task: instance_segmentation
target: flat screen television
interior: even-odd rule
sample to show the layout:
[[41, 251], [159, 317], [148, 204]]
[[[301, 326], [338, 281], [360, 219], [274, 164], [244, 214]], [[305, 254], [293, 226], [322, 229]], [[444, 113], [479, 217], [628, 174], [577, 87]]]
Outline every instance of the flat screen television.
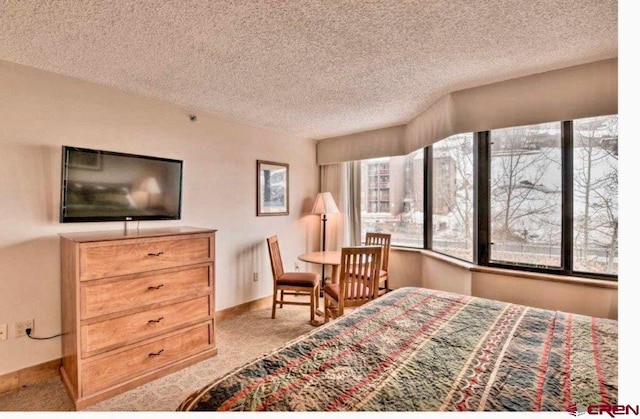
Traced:
[[73, 147], [62, 146], [62, 174], [60, 219], [61, 223], [142, 220], [175, 220], [181, 218], [182, 161], [163, 158]]

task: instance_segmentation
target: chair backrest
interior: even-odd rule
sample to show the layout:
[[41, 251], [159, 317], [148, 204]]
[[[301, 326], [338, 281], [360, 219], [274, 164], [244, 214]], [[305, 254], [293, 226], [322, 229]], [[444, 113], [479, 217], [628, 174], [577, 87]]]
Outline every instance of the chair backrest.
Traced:
[[381, 264], [381, 258], [382, 248], [379, 246], [357, 246], [355, 247], [343, 247], [341, 253], [340, 278], [340, 298], [343, 299], [344, 306], [354, 306], [363, 304], [378, 297], [379, 275]]
[[277, 235], [273, 235], [275, 236], [268, 237], [267, 240], [272, 272], [274, 281], [284, 274], [283, 266], [279, 248], [278, 240]]
[[367, 232], [365, 238], [365, 244], [370, 246], [375, 245], [382, 247], [382, 258], [381, 269], [388, 271], [389, 255], [390, 244], [391, 238], [391, 234]]

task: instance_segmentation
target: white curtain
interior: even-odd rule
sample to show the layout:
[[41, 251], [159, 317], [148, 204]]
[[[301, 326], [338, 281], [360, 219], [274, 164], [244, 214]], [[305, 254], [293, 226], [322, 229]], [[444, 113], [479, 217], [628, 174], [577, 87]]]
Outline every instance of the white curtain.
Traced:
[[329, 214], [326, 226], [326, 250], [337, 250], [345, 246], [360, 245], [360, 162], [347, 162], [342, 163], [321, 166], [320, 175], [320, 184], [321, 192], [330, 192], [340, 210], [340, 214]]
[[343, 183], [342, 195], [340, 199], [344, 206], [344, 215], [343, 244], [351, 246], [360, 245], [360, 222], [361, 206], [360, 202], [361, 192], [361, 184], [360, 161], [352, 161], [350, 162], [342, 163]]

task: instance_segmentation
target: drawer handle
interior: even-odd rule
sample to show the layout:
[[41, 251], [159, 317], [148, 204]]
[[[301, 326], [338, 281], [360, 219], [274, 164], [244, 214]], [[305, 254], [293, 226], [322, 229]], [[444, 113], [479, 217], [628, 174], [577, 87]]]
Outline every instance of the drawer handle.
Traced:
[[164, 318], [165, 317], [160, 317], [157, 319], [153, 320], [153, 319], [148, 321], [148, 324], [156, 323], [160, 323]]
[[164, 252], [162, 250], [161, 252], [155, 253], [148, 253], [148, 256], [157, 257], [163, 255]]
[[150, 286], [149, 285], [148, 290], [158, 290], [164, 286], [164, 284], [161, 284], [157, 286]]
[[153, 353], [153, 352], [148, 354], [148, 357], [153, 357], [161, 355], [164, 351], [164, 349], [161, 349], [160, 351]]

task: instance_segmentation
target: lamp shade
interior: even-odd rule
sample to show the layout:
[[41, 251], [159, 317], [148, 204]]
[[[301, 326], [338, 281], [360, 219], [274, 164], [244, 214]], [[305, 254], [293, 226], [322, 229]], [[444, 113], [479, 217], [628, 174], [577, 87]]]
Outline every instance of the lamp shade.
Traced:
[[145, 192], [152, 194], [158, 194], [162, 192], [162, 191], [158, 182], [156, 178], [154, 177], [149, 177], [144, 180], [140, 186], [140, 189]]
[[321, 192], [317, 194], [312, 210], [312, 214], [330, 214], [339, 213], [338, 208], [330, 192]]

